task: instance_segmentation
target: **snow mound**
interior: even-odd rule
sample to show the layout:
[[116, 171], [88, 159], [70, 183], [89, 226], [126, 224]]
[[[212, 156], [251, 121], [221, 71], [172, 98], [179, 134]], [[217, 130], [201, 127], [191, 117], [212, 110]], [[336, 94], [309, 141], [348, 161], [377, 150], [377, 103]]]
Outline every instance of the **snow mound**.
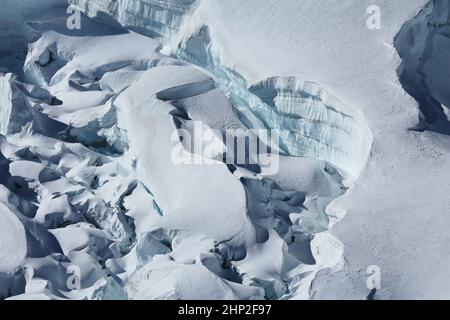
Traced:
[[131, 277], [127, 283], [127, 289], [131, 299], [139, 300], [140, 299], [173, 299], [190, 300], [194, 299], [207, 300], [234, 300], [263, 299], [262, 290], [259, 288], [236, 284], [219, 278], [202, 265], [191, 265], [181, 264], [162, 258], [147, 265]]

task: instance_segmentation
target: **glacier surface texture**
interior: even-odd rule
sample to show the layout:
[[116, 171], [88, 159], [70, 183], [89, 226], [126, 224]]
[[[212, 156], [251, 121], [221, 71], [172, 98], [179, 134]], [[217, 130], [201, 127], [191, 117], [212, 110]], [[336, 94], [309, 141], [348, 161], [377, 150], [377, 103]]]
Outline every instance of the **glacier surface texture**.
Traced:
[[[372, 1], [332, 0], [224, 0], [0, 0], [0, 299], [75, 300], [179, 299], [286, 300], [333, 299], [450, 298], [450, 262], [448, 244], [450, 197], [445, 183], [450, 180], [450, 0], [379, 0], [382, 29], [369, 28], [366, 12]], [[250, 141], [260, 141], [257, 149], [247, 157], [255, 163], [242, 163], [234, 155], [234, 142], [250, 152]], [[380, 270], [381, 282], [368, 283], [366, 270]], [[197, 147], [195, 138], [206, 139], [210, 147]], [[275, 170], [260, 158], [276, 163]]]

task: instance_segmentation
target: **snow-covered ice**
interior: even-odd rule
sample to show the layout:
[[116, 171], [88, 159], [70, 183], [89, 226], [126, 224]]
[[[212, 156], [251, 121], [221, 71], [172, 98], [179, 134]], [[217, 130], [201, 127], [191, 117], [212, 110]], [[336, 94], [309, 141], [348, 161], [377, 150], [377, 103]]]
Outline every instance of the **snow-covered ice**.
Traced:
[[[449, 298], [450, 260], [447, 253], [449, 197], [445, 182], [450, 179], [449, 117], [449, 0], [376, 0], [381, 10], [381, 30], [367, 27], [369, 0], [245, 0], [42, 0], [0, 1], [0, 299], [331, 299]], [[260, 164], [228, 163], [230, 150], [221, 138], [248, 130], [268, 148], [267, 158], [278, 163], [276, 172]], [[181, 132], [197, 135], [198, 123], [216, 148], [207, 152], [191, 147]], [[78, 11], [67, 11], [68, 5], [81, 11], [80, 29], [67, 27], [67, 19]], [[368, 287], [368, 270], [380, 270], [380, 287]], [[267, 130], [267, 138], [257, 130]], [[279, 141], [269, 139], [278, 133]], [[238, 133], [231, 137], [243, 141]]]

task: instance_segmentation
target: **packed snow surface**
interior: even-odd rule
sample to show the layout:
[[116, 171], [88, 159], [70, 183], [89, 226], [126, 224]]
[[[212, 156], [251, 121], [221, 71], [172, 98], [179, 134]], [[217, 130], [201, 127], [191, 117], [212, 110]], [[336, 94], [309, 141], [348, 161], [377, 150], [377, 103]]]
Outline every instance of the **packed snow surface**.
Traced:
[[[447, 253], [449, 196], [447, 188], [438, 184], [450, 180], [448, 131], [449, 83], [449, 0], [380, 0], [381, 30], [367, 28], [369, 0], [266, 0], [48, 0], [40, 2], [0, 0], [0, 298], [17, 299], [328, 299], [449, 298], [450, 260]], [[250, 131], [250, 138], [261, 139], [269, 154], [259, 153], [278, 163], [275, 172], [259, 163], [248, 165], [229, 160], [231, 150], [222, 140], [232, 131], [238, 144], [242, 139], [238, 132]], [[183, 134], [197, 135], [199, 127], [214, 148], [193, 148]], [[82, 11], [79, 29], [68, 29], [69, 5]], [[380, 270], [381, 287], [367, 287], [367, 270]]]

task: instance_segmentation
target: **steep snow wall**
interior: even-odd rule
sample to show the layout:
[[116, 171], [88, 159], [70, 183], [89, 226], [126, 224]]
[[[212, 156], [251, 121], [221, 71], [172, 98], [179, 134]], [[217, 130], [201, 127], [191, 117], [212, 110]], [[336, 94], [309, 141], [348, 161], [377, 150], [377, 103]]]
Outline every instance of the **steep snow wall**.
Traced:
[[432, 0], [426, 6], [416, 17], [405, 24], [396, 37], [395, 45], [403, 61], [398, 71], [400, 80], [405, 90], [419, 102], [420, 116], [419, 123], [416, 129], [421, 130], [430, 130], [446, 134], [450, 134], [449, 110], [450, 106], [450, 63], [448, 53], [450, 49], [450, 0]]
[[5, 272], [3, 273], [14, 271], [22, 264], [27, 252], [27, 246], [24, 227], [16, 216], [6, 207], [2, 204], [0, 204], [0, 222], [1, 220], [0, 229], [0, 273]]
[[14, 82], [14, 78], [12, 74], [8, 74], [4, 76], [0, 75], [0, 134], [16, 133], [21, 131], [23, 125], [32, 120], [32, 116], [30, 110], [20, 94], [18, 92]]
[[371, 145], [371, 133], [361, 116], [345, 106], [336, 98], [319, 85], [311, 82], [305, 82], [293, 77], [289, 78], [282, 78], [276, 77], [268, 79], [250, 87], [249, 91], [259, 97], [264, 104], [259, 104], [261, 107], [253, 111], [261, 120], [266, 122], [270, 128], [279, 130], [283, 149], [290, 155], [305, 157], [328, 161], [355, 177], [362, 171]]

